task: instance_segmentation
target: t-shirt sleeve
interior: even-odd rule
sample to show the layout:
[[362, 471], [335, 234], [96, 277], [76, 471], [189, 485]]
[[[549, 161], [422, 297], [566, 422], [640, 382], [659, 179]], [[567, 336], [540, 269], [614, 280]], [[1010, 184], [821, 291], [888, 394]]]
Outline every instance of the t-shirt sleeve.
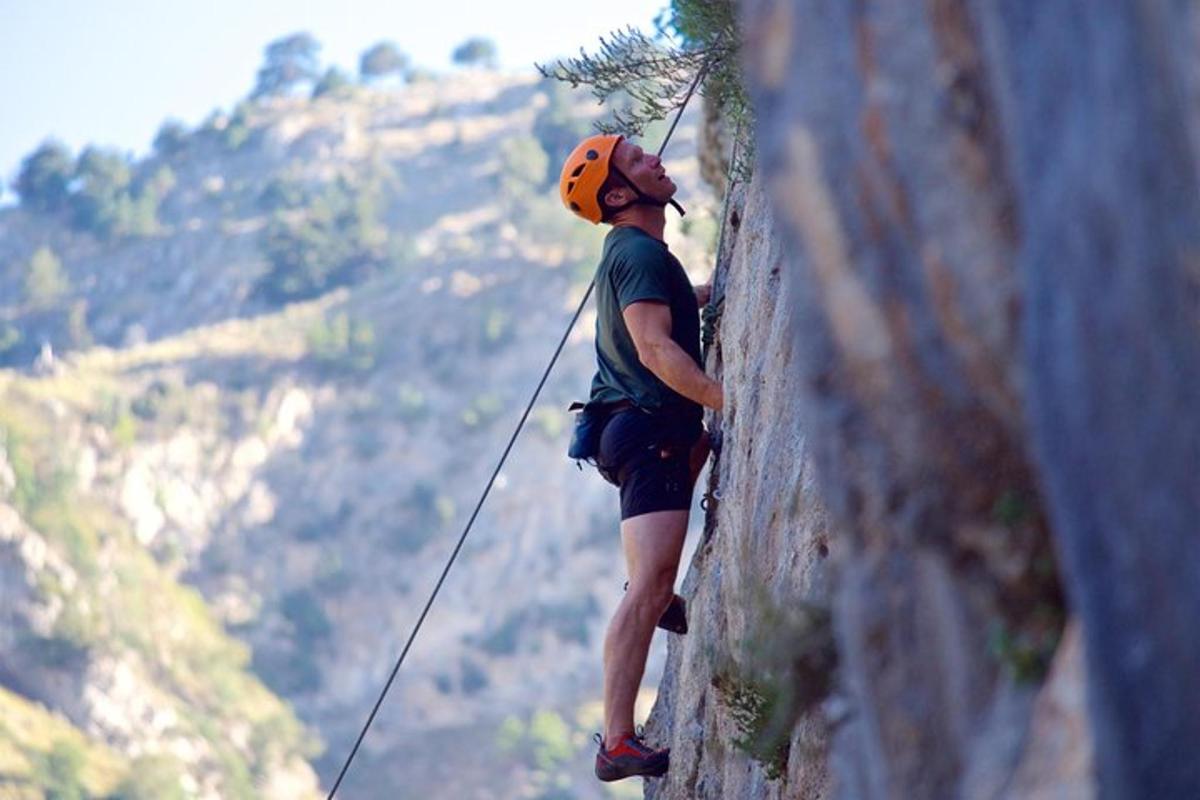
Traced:
[[639, 247], [630, 249], [629, 253], [614, 264], [612, 279], [619, 307], [623, 310], [633, 303], [644, 301], [653, 301], [669, 304], [671, 298], [667, 258], [655, 248]]

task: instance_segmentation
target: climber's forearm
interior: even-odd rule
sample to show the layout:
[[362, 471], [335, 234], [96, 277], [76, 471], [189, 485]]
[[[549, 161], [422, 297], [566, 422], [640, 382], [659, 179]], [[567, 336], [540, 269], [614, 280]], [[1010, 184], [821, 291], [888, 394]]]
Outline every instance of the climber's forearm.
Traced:
[[639, 352], [639, 357], [643, 364], [670, 388], [687, 398], [714, 410], [721, 410], [723, 406], [723, 392], [721, 384], [704, 373], [695, 362], [676, 342], [668, 337], [651, 339]]

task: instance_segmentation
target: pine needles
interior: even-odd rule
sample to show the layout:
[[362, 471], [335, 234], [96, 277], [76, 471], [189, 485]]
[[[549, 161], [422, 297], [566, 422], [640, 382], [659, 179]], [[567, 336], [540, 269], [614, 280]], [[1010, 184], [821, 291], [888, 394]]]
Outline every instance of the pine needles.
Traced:
[[[738, 48], [741, 41], [732, 0], [672, 0], [671, 6], [658, 17], [654, 36], [629, 27], [601, 38], [594, 54], [581, 49], [579, 57], [562, 59], [549, 66], [536, 65], [541, 74], [576, 87], [587, 86], [600, 103], [610, 105], [611, 116], [596, 123], [599, 132], [641, 136], [652, 123], [664, 119], [684, 103], [688, 90], [698, 74], [705, 73], [699, 92], [718, 107], [732, 130], [752, 131], [748, 120], [750, 109], [741, 78]], [[752, 157], [745, 157], [738, 171], [747, 176]], [[751, 152], [744, 141], [741, 151]]]

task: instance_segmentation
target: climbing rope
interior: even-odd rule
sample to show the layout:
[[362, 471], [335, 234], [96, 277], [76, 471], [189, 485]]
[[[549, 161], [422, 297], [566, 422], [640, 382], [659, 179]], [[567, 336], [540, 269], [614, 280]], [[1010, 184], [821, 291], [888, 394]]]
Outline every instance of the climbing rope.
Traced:
[[[411, 632], [385, 684], [325, 800], [333, 799], [382, 705], [434, 602], [502, 468], [514, 445], [571, 332], [582, 313], [594, 288], [594, 276], [580, 303], [557, 346], [500, 458], [483, 491]], [[661, 157], [689, 101], [711, 65], [707, 62], [698, 72], [687, 92], [671, 125], [656, 154]]]

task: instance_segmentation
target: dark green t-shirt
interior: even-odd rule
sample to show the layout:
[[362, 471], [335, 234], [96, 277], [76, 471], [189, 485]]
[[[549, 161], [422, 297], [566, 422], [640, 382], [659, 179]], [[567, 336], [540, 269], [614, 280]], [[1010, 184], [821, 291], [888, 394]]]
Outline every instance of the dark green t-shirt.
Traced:
[[641, 363], [621, 312], [635, 301], [654, 301], [668, 304], [671, 315], [671, 338], [701, 366], [700, 323], [694, 288], [682, 266], [664, 243], [636, 227], [615, 227], [606, 236], [596, 279], [597, 320], [596, 325], [596, 345], [598, 370], [592, 384], [591, 400], [605, 403], [627, 400], [648, 411], [677, 406], [689, 413], [702, 414], [700, 406], [671, 389]]

